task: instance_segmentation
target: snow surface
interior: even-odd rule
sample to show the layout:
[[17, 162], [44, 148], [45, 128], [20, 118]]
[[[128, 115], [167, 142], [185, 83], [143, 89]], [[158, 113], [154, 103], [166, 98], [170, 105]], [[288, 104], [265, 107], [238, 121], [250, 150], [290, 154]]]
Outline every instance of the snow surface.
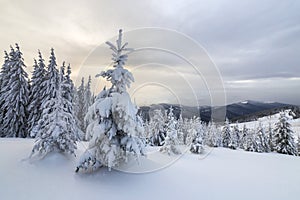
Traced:
[[[201, 155], [186, 153], [171, 165], [155, 172], [149, 173], [135, 174], [103, 169], [91, 174], [74, 174], [77, 158], [56, 153], [51, 153], [42, 160], [33, 162], [22, 160], [30, 154], [34, 141], [30, 139], [0, 138], [0, 199], [6, 200], [19, 199], [17, 200], [64, 199], [78, 200], [86, 199], [168, 199], [231, 199], [268, 200], [285, 199], [294, 200], [299, 199], [300, 173], [300, 157], [290, 156], [273, 153], [256, 153], [222, 148], [206, 149], [207, 154]], [[149, 156], [141, 160], [141, 166], [154, 164], [152, 157], [157, 153], [156, 161], [163, 159], [165, 155], [159, 154], [153, 147], [149, 152]], [[85, 150], [87, 143], [79, 143], [77, 152], [78, 156]], [[133, 162], [129, 162], [132, 168]]]

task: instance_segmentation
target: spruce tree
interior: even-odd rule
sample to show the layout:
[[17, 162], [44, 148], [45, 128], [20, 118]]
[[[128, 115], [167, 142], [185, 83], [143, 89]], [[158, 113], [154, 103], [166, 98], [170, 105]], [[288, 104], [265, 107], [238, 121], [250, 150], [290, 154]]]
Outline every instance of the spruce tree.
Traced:
[[183, 140], [184, 132], [184, 120], [181, 113], [180, 114], [180, 115], [178, 119], [177, 128], [179, 144], [184, 144], [184, 138]]
[[229, 148], [233, 149], [237, 149], [239, 145], [240, 135], [240, 133], [238, 125], [236, 124], [237, 125], [233, 126], [233, 130], [231, 132], [230, 141]]
[[198, 120], [194, 115], [194, 117], [188, 120], [187, 119], [187, 123], [186, 128], [187, 128], [185, 137], [184, 138], [185, 144], [189, 146], [190, 146], [197, 133], [197, 120]]
[[243, 126], [243, 127], [240, 140], [239, 148], [246, 150], [244, 149], [246, 149], [246, 145], [247, 139], [249, 133], [249, 129], [247, 127], [245, 123]]
[[64, 80], [63, 69], [62, 67], [59, 74], [57, 67], [56, 60], [53, 49], [51, 49], [51, 54], [48, 69], [47, 75], [48, 79], [47, 90], [48, 98], [42, 105], [43, 112], [37, 126], [37, 139], [31, 153], [30, 157], [36, 155], [39, 157], [44, 157], [49, 153], [55, 151], [75, 155], [77, 137], [76, 136], [76, 126], [74, 118], [72, 114], [69, 110], [70, 102], [63, 97], [64, 92], [62, 87]]
[[2, 66], [0, 74], [0, 137], [4, 137], [5, 135], [5, 134], [2, 129], [3, 124], [3, 120], [6, 112], [5, 107], [1, 105], [4, 105], [6, 99], [5, 98], [7, 92], [9, 92], [9, 90], [7, 90], [8, 84], [8, 82], [10, 78], [9, 74], [10, 68], [10, 59], [8, 54], [5, 50], [4, 53], [4, 63]]
[[300, 157], [300, 135], [298, 133], [298, 141], [297, 146], [298, 154]]
[[267, 138], [270, 151], [273, 151], [274, 150], [273, 139], [273, 133], [274, 135], [273, 130], [271, 123], [269, 121], [268, 130], [268, 137]]
[[88, 109], [91, 105], [92, 103], [92, 99], [91, 84], [91, 76], [89, 76], [88, 81], [85, 87], [84, 92], [84, 112], [87, 113]]
[[42, 111], [42, 104], [44, 100], [46, 91], [46, 77], [45, 77], [47, 72], [45, 68], [44, 59], [43, 59], [40, 51], [37, 53], [39, 54], [39, 58], [38, 63], [35, 59], [34, 62], [34, 69], [32, 74], [30, 91], [29, 96], [29, 104], [28, 108], [29, 112], [28, 121], [28, 130], [31, 137], [35, 137], [36, 133], [35, 126], [36, 128], [37, 124], [41, 117]]
[[254, 131], [249, 129], [245, 129], [246, 136], [244, 146], [244, 150], [253, 152], [256, 151], [257, 147], [256, 149], [255, 135]]
[[226, 120], [222, 130], [222, 146], [228, 148], [231, 143], [231, 133], [229, 121], [226, 117]]
[[88, 148], [81, 157], [78, 165], [75, 171], [84, 170], [94, 170], [102, 166], [106, 166], [110, 169], [121, 164], [129, 158], [127, 157], [131, 154], [138, 158], [142, 155], [144, 155], [144, 142], [141, 138], [144, 130], [139, 117], [137, 114], [138, 109], [132, 102], [128, 93], [127, 89], [134, 80], [132, 73], [124, 68], [129, 53], [133, 50], [126, 47], [128, 43], [123, 44], [122, 39], [122, 30], [120, 30], [118, 38], [115, 45], [109, 42], [105, 42], [113, 52], [113, 68], [102, 72], [97, 76], [101, 76], [111, 83], [111, 87], [107, 89], [104, 88], [97, 97], [94, 104], [90, 107], [86, 116], [86, 119], [88, 123], [87, 134], [92, 135]]
[[256, 144], [256, 152], [260, 152], [258, 153], [265, 152], [269, 152], [270, 150], [268, 142], [266, 137], [264, 128], [263, 127], [261, 122], [259, 122], [259, 124], [258, 128], [256, 132], [256, 136], [255, 140]]
[[9, 79], [7, 85], [4, 89], [4, 97], [5, 101], [2, 106], [3, 106], [5, 112], [3, 122], [3, 131], [6, 135], [6, 137], [27, 137], [27, 115], [28, 113], [27, 108], [29, 100], [28, 101], [29, 89], [28, 76], [24, 69], [25, 67], [24, 60], [18, 44], [16, 44], [16, 51], [12, 50], [10, 54], [10, 61]]
[[[73, 82], [71, 78], [71, 66], [69, 63], [68, 65], [64, 81], [65, 85], [64, 83], [64, 88], [62, 88], [66, 91], [65, 92], [63, 96], [68, 100], [73, 103], [74, 99], [74, 95], [75, 87]], [[63, 65], [64, 67], [64, 62]]]
[[86, 127], [84, 118], [85, 118], [86, 113], [85, 110], [85, 97], [84, 99], [85, 94], [85, 90], [84, 77], [82, 77], [80, 86], [79, 86], [77, 90], [77, 94], [78, 100], [77, 98], [78, 103], [78, 107], [76, 115], [79, 122], [79, 126], [82, 131], [84, 132], [86, 131], [85, 128]]
[[280, 116], [278, 121], [275, 125], [274, 134], [274, 150], [279, 153], [293, 155], [297, 155], [297, 150], [296, 145], [294, 139], [293, 132], [291, 128], [291, 124], [290, 124], [286, 115], [283, 111], [282, 113], [281, 111]]
[[190, 119], [186, 118], [183, 120], [183, 129], [182, 127], [183, 131], [182, 133], [183, 135], [182, 134], [183, 139], [183, 144], [186, 145], [188, 144], [188, 138], [190, 126], [191, 126]]
[[154, 110], [149, 122], [149, 139], [150, 145], [155, 146], [161, 146], [164, 144], [166, 136], [166, 133], [164, 129], [164, 125], [165, 123], [163, 115], [160, 109], [156, 109], [158, 110]]
[[193, 140], [192, 141], [190, 149], [191, 152], [197, 154], [201, 154], [204, 150], [203, 145], [203, 141], [202, 137], [200, 133], [197, 133]]
[[176, 126], [177, 122], [175, 118], [174, 119], [173, 109], [174, 108], [170, 107], [168, 115], [168, 120], [166, 136], [165, 142], [163, 146], [160, 149], [161, 152], [169, 154], [169, 155], [174, 154], [181, 154], [181, 152], [178, 147], [179, 143], [177, 133]]
[[[190, 148], [190, 150], [192, 153], [199, 154], [203, 152], [204, 150], [203, 146], [205, 142], [203, 138], [209, 135], [204, 134], [204, 127], [199, 118], [196, 118], [195, 122], [194, 120], [195, 125], [196, 133], [193, 138], [192, 141]], [[208, 141], [208, 140], [209, 139], [205, 140]]]

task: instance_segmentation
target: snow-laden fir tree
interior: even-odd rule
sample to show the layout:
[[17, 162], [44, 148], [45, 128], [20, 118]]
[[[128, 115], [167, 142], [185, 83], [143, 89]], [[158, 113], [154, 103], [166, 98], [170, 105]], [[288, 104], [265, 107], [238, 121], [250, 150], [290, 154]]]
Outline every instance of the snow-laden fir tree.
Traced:
[[198, 135], [200, 136], [197, 136], [202, 138], [202, 143], [205, 144], [207, 142], [208, 138], [207, 132], [206, 129], [206, 125], [203, 124], [200, 118], [201, 117], [195, 117], [194, 120], [194, 127], [196, 131], [196, 135], [192, 138], [192, 143], [196, 136]]
[[184, 140], [183, 138], [185, 129], [184, 131], [184, 120], [182, 116], [182, 115], [181, 113], [178, 119], [177, 128], [177, 129], [179, 144], [184, 144]]
[[196, 130], [195, 129], [196, 133], [194, 136], [192, 140], [192, 142], [190, 146], [190, 150], [192, 153], [199, 154], [203, 152], [204, 150], [203, 145], [204, 143], [203, 138], [205, 137], [204, 135], [204, 131], [203, 126], [201, 122], [202, 121], [196, 121], [195, 126], [194, 126]]
[[31, 84], [29, 96], [29, 104], [28, 109], [29, 113], [28, 120], [28, 130], [31, 137], [35, 137], [36, 133], [36, 129], [34, 128], [38, 125], [37, 124], [41, 117], [42, 111], [42, 104], [45, 100], [46, 86], [46, 72], [47, 74], [45, 63], [44, 65], [44, 60], [40, 51], [37, 53], [39, 54], [39, 58], [38, 63], [35, 59], [34, 62], [34, 68], [31, 79]]
[[246, 132], [244, 132], [246, 135], [245, 139], [244, 148], [245, 151], [249, 151], [253, 152], [256, 151], [257, 147], [256, 149], [255, 134], [256, 133], [252, 130], [245, 128], [244, 131]]
[[160, 109], [157, 109], [153, 111], [153, 115], [151, 115], [149, 122], [149, 128], [148, 126], [149, 134], [149, 141], [150, 145], [155, 146], [160, 146], [164, 145], [166, 134], [164, 127], [165, 123], [163, 114]]
[[192, 128], [192, 119], [184, 118], [183, 121], [182, 134], [183, 144], [186, 145], [188, 144], [189, 138], [189, 130], [193, 129]]
[[76, 111], [77, 111], [76, 115], [79, 122], [79, 126], [82, 131], [84, 132], [86, 131], [85, 128], [86, 126], [84, 118], [86, 114], [85, 109], [85, 90], [84, 77], [82, 77], [80, 86], [78, 87], [77, 92], [77, 97], [78, 97], [77, 101], [77, 105], [78, 107]]
[[249, 129], [247, 128], [246, 124], [244, 124], [241, 134], [240, 140], [239, 147], [240, 148], [245, 150], [246, 149], [246, 145], [247, 137], [249, 133]]
[[216, 125], [212, 120], [207, 126], [207, 131], [208, 139], [206, 144], [211, 147], [217, 147], [221, 146], [220, 141], [222, 140], [220, 132], [216, 126]]
[[1, 68], [0, 77], [0, 137], [4, 137], [5, 135], [2, 129], [2, 125], [4, 116], [6, 112], [5, 108], [1, 106], [4, 105], [5, 99], [5, 95], [7, 91], [8, 82], [10, 78], [9, 75], [10, 65], [10, 61], [8, 53], [5, 50], [4, 52], [4, 63]]
[[92, 103], [92, 99], [91, 84], [91, 76], [89, 76], [88, 81], [85, 87], [84, 94], [84, 111], [87, 112], [89, 107], [90, 107]]
[[85, 135], [84, 132], [80, 129], [76, 113], [77, 109], [77, 105], [78, 106], [76, 101], [77, 95], [76, 89], [73, 82], [71, 78], [71, 73], [72, 73], [70, 64], [68, 64], [66, 72], [65, 71], [65, 62], [63, 62], [63, 64], [61, 68], [62, 74], [65, 74], [63, 78], [62, 87], [62, 95], [66, 102], [69, 102], [65, 105], [67, 106], [67, 110], [73, 117], [75, 121], [76, 127], [77, 125], [76, 132], [76, 136], [78, 140], [84, 140]]
[[75, 87], [73, 82], [71, 78], [71, 72], [72, 74], [71, 67], [70, 63], [69, 62], [67, 69], [65, 77], [65, 81], [66, 85], [64, 87], [65, 92], [64, 97], [70, 101], [73, 102], [73, 97], [74, 99], [73, 94], [74, 96]]
[[106, 166], [110, 169], [116, 166], [127, 160], [129, 155], [135, 155], [136, 158], [144, 154], [144, 142], [140, 137], [143, 133], [144, 129], [141, 123], [141, 120], [137, 114], [138, 109], [132, 102], [128, 93], [127, 89], [134, 80], [132, 73], [124, 68], [125, 62], [127, 61], [128, 53], [133, 50], [126, 47], [128, 43], [123, 44], [122, 39], [122, 30], [120, 30], [118, 38], [115, 45], [109, 42], [105, 42], [113, 52], [113, 68], [102, 72], [97, 76], [101, 76], [105, 78], [111, 83], [111, 87], [108, 89], [103, 89], [97, 97], [94, 104], [89, 109], [85, 118], [88, 123], [87, 134], [93, 135], [90, 141], [87, 149], [80, 159], [76, 171], [80, 169], [87, 170], [94, 170], [102, 166]]
[[298, 140], [297, 144], [298, 156], [300, 156], [300, 135], [298, 133]]
[[37, 139], [32, 150], [30, 157], [34, 156], [43, 157], [49, 153], [54, 151], [59, 152], [75, 155], [76, 145], [77, 138], [76, 137], [77, 128], [74, 117], [69, 111], [69, 107], [71, 103], [63, 97], [64, 92], [62, 87], [64, 79], [62, 69], [59, 73], [56, 67], [57, 66], [54, 51], [55, 50], [51, 49], [51, 53], [50, 60], [46, 77], [47, 77], [47, 97], [46, 101], [42, 103], [42, 107], [43, 111], [37, 127], [37, 133], [36, 137]]
[[281, 112], [280, 115], [278, 122], [275, 124], [274, 135], [274, 150], [279, 153], [293, 155], [297, 155], [297, 150], [296, 145], [294, 139], [293, 132], [291, 128], [291, 125], [288, 120], [288, 116], [283, 112]]
[[27, 109], [28, 103], [29, 89], [28, 76], [24, 69], [25, 67], [24, 60], [18, 44], [16, 44], [16, 51], [12, 50], [10, 54], [10, 64], [9, 77], [10, 77], [4, 90], [3, 97], [5, 101], [2, 106], [2, 107], [5, 112], [2, 127], [6, 137], [27, 137], [27, 113], [28, 115]]
[[199, 118], [198, 118], [194, 116], [194, 117], [186, 121], [187, 122], [186, 127], [186, 135], [184, 135], [184, 140], [186, 145], [190, 146], [190, 145], [195, 137], [198, 131], [198, 126], [200, 121]]
[[255, 135], [255, 139], [256, 147], [255, 151], [260, 153], [263, 152], [269, 152], [270, 150], [268, 142], [266, 136], [265, 132], [264, 127], [263, 127], [261, 122], [260, 121]]
[[237, 149], [239, 144], [240, 136], [240, 131], [238, 126], [237, 123], [234, 127], [233, 125], [233, 130], [231, 132], [229, 147], [229, 148], [233, 149]]
[[[84, 117], [87, 112], [88, 112], [88, 108], [92, 105], [93, 101], [93, 98], [91, 90], [91, 76], [89, 76], [88, 81], [85, 86], [84, 91], [84, 97], [83, 101], [84, 100], [83, 109]], [[84, 119], [83, 124], [83, 130], [86, 131], [87, 125], [86, 121]], [[85, 138], [83, 139], [88, 140], [89, 138], [89, 136], [85, 135]]]
[[229, 121], [226, 117], [225, 123], [222, 129], [222, 146], [228, 148], [231, 143], [231, 131]]
[[179, 148], [178, 147], [179, 143], [177, 133], [176, 127], [177, 121], [174, 116], [172, 107], [170, 107], [169, 110], [168, 116], [168, 120], [166, 132], [167, 136], [166, 137], [164, 145], [160, 148], [160, 151], [169, 155], [174, 154], [181, 154], [181, 152]]
[[271, 122], [269, 122], [268, 127], [268, 131], [267, 138], [270, 151], [273, 151], [274, 150], [273, 143], [273, 133], [274, 135], [272, 126]]
[[191, 144], [190, 150], [192, 153], [201, 154], [204, 150], [203, 146], [203, 142], [201, 134], [197, 133], [193, 140]]

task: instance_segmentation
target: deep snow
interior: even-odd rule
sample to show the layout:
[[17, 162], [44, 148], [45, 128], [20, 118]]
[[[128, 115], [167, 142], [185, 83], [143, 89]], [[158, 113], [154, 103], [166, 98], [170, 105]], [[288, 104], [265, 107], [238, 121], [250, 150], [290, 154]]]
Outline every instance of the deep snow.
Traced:
[[[265, 153], [261, 154], [239, 150], [236, 151], [222, 148], [206, 149], [209, 153], [206, 157], [187, 153], [175, 162], [167, 167], [152, 173], [135, 174], [103, 169], [90, 174], [74, 174], [77, 158], [62, 155], [58, 153], [52, 153], [42, 160], [34, 162], [21, 161], [30, 154], [34, 140], [30, 139], [0, 138], [0, 199], [6, 200], [15, 199], [37, 200], [44, 199], [116, 199], [228, 199], [274, 200], [279, 199], [299, 200], [300, 174], [300, 157], [290, 156], [273, 153]], [[159, 153], [152, 149], [148, 157], [142, 159], [142, 167], [144, 162], [148, 162]], [[80, 143], [77, 155], [81, 154], [85, 147], [85, 143]], [[164, 155], [160, 155], [159, 161]]]

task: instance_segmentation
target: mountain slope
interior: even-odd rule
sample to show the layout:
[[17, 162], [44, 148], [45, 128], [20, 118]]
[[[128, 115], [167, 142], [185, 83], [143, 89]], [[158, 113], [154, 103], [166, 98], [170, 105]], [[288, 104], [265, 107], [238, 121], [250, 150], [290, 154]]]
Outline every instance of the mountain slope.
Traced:
[[[262, 102], [248, 100], [246, 101], [240, 102], [227, 105], [225, 109], [226, 109], [226, 116], [229, 120], [234, 121], [248, 121], [253, 120], [257, 118], [273, 114], [281, 110], [286, 109], [291, 109], [297, 114], [296, 118], [300, 117], [300, 111], [299, 106], [292, 105], [274, 102], [270, 103], [266, 103]], [[149, 119], [149, 113], [150, 111], [158, 108], [164, 110], [168, 110], [171, 105], [174, 110], [175, 116], [176, 114], [177, 118], [182, 111], [183, 118], [184, 117], [190, 118], [194, 116], [200, 116], [202, 120], [208, 122], [210, 119], [212, 110], [224, 109], [224, 107], [218, 107], [202, 106], [199, 108], [195, 107], [183, 106], [167, 104], [157, 104], [159, 105], [144, 106], [140, 107], [140, 112], [144, 119]]]

